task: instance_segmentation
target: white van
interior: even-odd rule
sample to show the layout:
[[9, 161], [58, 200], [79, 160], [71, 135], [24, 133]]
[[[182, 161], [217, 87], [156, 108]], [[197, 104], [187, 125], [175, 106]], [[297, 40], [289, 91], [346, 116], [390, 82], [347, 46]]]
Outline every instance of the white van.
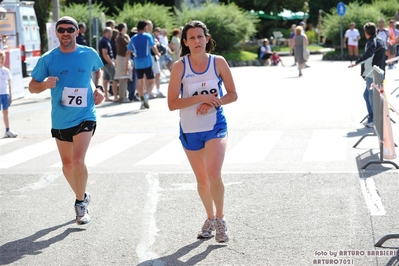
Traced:
[[34, 2], [32, 1], [4, 0], [2, 3], [7, 12], [4, 20], [0, 20], [0, 32], [4, 40], [4, 35], [6, 35], [6, 48], [21, 48], [21, 56], [23, 76], [27, 76], [32, 71], [41, 55], [41, 44], [39, 27], [38, 25], [34, 8]]

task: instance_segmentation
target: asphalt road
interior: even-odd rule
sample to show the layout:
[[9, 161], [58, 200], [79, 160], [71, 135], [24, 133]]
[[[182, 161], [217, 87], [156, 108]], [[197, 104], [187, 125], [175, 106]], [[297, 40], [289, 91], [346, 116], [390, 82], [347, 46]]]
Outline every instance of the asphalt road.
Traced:
[[[362, 96], [365, 84], [359, 75], [360, 68], [347, 69], [348, 62], [323, 62], [320, 55], [311, 55], [310, 68], [304, 70], [304, 76], [298, 79], [296, 68], [290, 67], [293, 57], [283, 57], [286, 67], [248, 67], [232, 68], [239, 97], [237, 102], [224, 107], [229, 125], [229, 141], [223, 174], [226, 190], [226, 217], [231, 240], [228, 244], [217, 244], [214, 239], [202, 241], [196, 239], [196, 234], [206, 217], [197, 194], [195, 179], [178, 140], [179, 113], [167, 110], [166, 98], [150, 100], [150, 110], [139, 110], [140, 103], [115, 104], [106, 102], [97, 108], [98, 126], [87, 156], [89, 175], [88, 190], [92, 196], [90, 225], [78, 226], [74, 223], [74, 197], [62, 174], [59, 156], [54, 141], [50, 136], [50, 100], [48, 91], [38, 95], [27, 94], [23, 99], [15, 100], [10, 110], [11, 128], [20, 134], [16, 139], [0, 139], [0, 265], [274, 265], [399, 265], [399, 238], [386, 241], [382, 249], [373, 246], [383, 236], [390, 233], [399, 234], [399, 171], [388, 165], [374, 165], [362, 171], [360, 167], [369, 160], [378, 158], [378, 141], [376, 137], [366, 138], [356, 149], [352, 148], [362, 135], [373, 132], [359, 123], [367, 113]], [[386, 91], [391, 92], [399, 86], [398, 69], [387, 71]], [[388, 99], [399, 109], [399, 90]], [[399, 138], [397, 123], [392, 126], [397, 143]], [[392, 119], [399, 121], [399, 115], [391, 114]], [[161, 89], [166, 94], [167, 84], [162, 84]]]

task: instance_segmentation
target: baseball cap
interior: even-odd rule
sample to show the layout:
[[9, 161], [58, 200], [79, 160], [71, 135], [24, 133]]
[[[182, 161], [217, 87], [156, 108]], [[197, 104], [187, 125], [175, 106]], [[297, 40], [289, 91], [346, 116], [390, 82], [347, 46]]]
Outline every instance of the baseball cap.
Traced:
[[56, 22], [56, 24], [55, 28], [57, 28], [59, 24], [68, 24], [72, 25], [77, 29], [79, 29], [78, 24], [75, 19], [71, 18], [73, 17], [66, 16], [61, 18]]

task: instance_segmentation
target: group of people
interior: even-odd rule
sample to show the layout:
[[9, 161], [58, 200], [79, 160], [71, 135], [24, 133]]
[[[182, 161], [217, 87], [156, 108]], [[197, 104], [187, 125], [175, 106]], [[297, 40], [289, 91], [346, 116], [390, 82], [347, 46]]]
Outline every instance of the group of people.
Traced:
[[[100, 84], [101, 74], [107, 78], [113, 68], [122, 68], [123, 75], [130, 71], [130, 54], [134, 54], [134, 63], [138, 78], [137, 88], [142, 102], [146, 105], [145, 90], [151, 89], [150, 84], [154, 78], [150, 48], [158, 58], [163, 58], [154, 39], [148, 32], [152, 27], [149, 21], [140, 21], [137, 26], [137, 34], [128, 40], [125, 34], [126, 25], [122, 23], [117, 26], [118, 30], [117, 46], [123, 43], [126, 53], [116, 50], [117, 59], [109, 57], [113, 47], [107, 42], [102, 49], [106, 50], [103, 57], [93, 48], [77, 44], [77, 38], [80, 32], [78, 23], [71, 16], [64, 16], [56, 22], [56, 35], [60, 43], [59, 46], [47, 52], [40, 58], [32, 72], [29, 87], [30, 93], [40, 93], [46, 90], [51, 91], [51, 133], [56, 142], [62, 163], [62, 171], [75, 195], [74, 209], [77, 224], [82, 225], [90, 223], [89, 206], [91, 197], [87, 190], [88, 171], [85, 164], [85, 156], [96, 127], [96, 106], [107, 97]], [[237, 93], [230, 69], [224, 57], [211, 54], [216, 45], [205, 24], [200, 21], [191, 21], [185, 25], [181, 31], [181, 40], [175, 40], [181, 48], [171, 47], [180, 59], [172, 66], [167, 101], [170, 110], [180, 110], [180, 140], [194, 172], [198, 185], [198, 192], [206, 213], [206, 219], [196, 238], [211, 238], [216, 230], [215, 238], [217, 242], [224, 243], [230, 241], [224, 214], [224, 188], [221, 171], [227, 144], [227, 125], [222, 106], [237, 101]], [[103, 32], [110, 38], [112, 27], [108, 26]], [[144, 75], [146, 79], [146, 86], [144, 86]], [[224, 83], [225, 93], [221, 88]]]
[[[294, 66], [298, 65], [299, 77], [303, 76], [302, 69], [308, 67], [305, 62], [309, 59], [306, 57], [306, 53], [308, 50], [308, 39], [305, 33], [306, 26], [306, 22], [301, 22], [299, 26], [295, 24], [291, 25], [292, 31], [289, 40], [290, 51], [290, 55], [294, 55], [294, 59], [295, 61], [293, 65]], [[264, 65], [268, 65], [277, 66], [280, 62], [282, 66], [285, 66], [280, 56], [274, 51], [272, 51], [269, 40], [266, 38], [258, 49], [258, 57]]]
[[[376, 30], [376, 34], [383, 42], [387, 57], [391, 59], [399, 55], [399, 48], [398, 44], [399, 40], [399, 21], [395, 21], [394, 19], [390, 19], [388, 27], [386, 27], [385, 19], [380, 19], [377, 26]], [[359, 32], [354, 22], [352, 22], [349, 29], [345, 32], [344, 41], [344, 48], [348, 49], [348, 53], [350, 61], [355, 61], [359, 58], [359, 53], [358, 44], [361, 37]], [[394, 68], [394, 63], [392, 62], [388, 64], [388, 68], [390, 69]]]
[[[137, 27], [132, 28], [128, 36], [126, 23], [119, 23], [115, 28], [115, 22], [112, 20], [108, 20], [101, 39], [99, 42], [99, 53], [104, 65], [103, 84], [106, 101], [111, 101], [108, 91], [109, 82], [112, 81], [112, 87], [113, 101], [123, 103], [133, 101], [141, 101], [141, 109], [149, 108], [148, 100], [154, 98], [165, 98], [160, 89], [161, 70], [163, 66], [171, 71], [173, 63], [179, 59], [180, 39], [181, 29], [174, 29], [171, 41], [168, 42], [167, 30], [156, 27], [154, 30], [153, 23], [149, 20], [143, 20], [138, 22]], [[156, 92], [153, 94], [153, 88], [155, 84]], [[138, 95], [139, 98], [136, 97], [136, 90]], [[128, 97], [125, 96], [128, 90]]]

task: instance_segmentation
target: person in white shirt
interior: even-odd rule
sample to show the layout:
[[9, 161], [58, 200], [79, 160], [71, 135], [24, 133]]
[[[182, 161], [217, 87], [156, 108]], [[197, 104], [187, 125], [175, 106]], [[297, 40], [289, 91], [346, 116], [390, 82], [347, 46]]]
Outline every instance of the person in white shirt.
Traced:
[[[353, 21], [351, 24], [350, 22], [350, 27], [346, 32], [344, 38], [344, 47], [345, 49], [348, 48], [349, 57], [351, 62], [354, 60], [358, 60], [357, 59], [359, 55], [358, 48], [358, 43], [361, 37], [359, 31], [355, 28], [355, 24]], [[348, 42], [346, 45], [346, 40], [348, 40]], [[354, 59], [353, 57], [354, 55]]]

